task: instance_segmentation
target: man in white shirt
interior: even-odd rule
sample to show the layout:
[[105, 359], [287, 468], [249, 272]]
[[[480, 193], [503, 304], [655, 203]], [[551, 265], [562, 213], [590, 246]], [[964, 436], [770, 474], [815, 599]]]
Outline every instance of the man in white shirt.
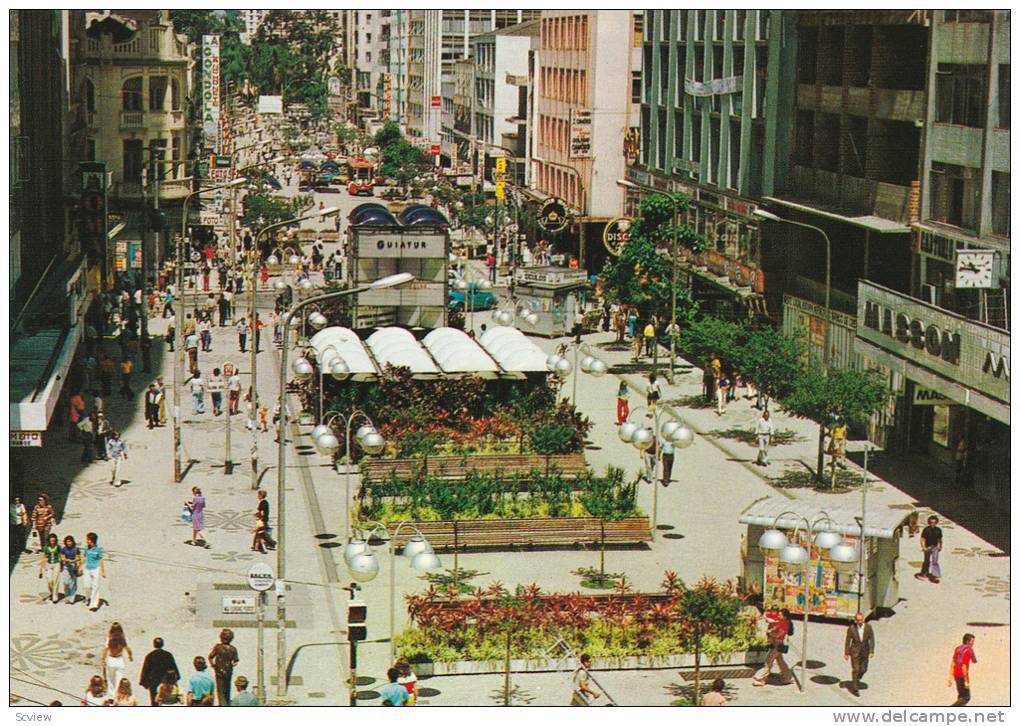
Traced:
[[766, 410], [759, 419], [756, 426], [756, 435], [758, 447], [758, 455], [756, 464], [760, 466], [769, 466], [768, 453], [774, 431], [774, 425], [770, 418], [770, 413]]
[[241, 379], [236, 367], [231, 366], [232, 373], [229, 375], [227, 383], [228, 397], [228, 415], [234, 415], [238, 414], [241, 389], [242, 388]]
[[205, 413], [204, 398], [204, 394], [206, 386], [204, 379], [201, 376], [201, 372], [196, 369], [193, 376], [190, 380], [190, 388], [193, 400], [193, 414], [197, 415]]

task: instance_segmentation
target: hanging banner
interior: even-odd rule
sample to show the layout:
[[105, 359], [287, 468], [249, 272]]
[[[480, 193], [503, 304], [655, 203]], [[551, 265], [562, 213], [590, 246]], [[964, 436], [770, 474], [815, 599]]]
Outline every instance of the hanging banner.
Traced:
[[219, 66], [220, 56], [220, 36], [215, 34], [202, 35], [202, 126], [206, 141], [212, 149], [219, 152], [220, 130], [220, 70]]
[[742, 83], [742, 76], [731, 76], [731, 77], [715, 79], [703, 82], [696, 81], [692, 79], [685, 78], [684, 83], [684, 89], [687, 94], [698, 97], [730, 94], [740, 92]]

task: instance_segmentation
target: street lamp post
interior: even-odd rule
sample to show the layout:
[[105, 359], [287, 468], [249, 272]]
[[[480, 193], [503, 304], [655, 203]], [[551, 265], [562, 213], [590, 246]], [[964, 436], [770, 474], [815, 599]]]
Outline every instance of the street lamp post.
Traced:
[[[276, 580], [285, 582], [285, 474], [287, 413], [286, 400], [288, 337], [291, 324], [297, 314], [310, 305], [378, 289], [383, 289], [402, 285], [414, 279], [410, 273], [400, 273], [377, 280], [370, 284], [315, 296], [293, 305], [283, 325], [279, 386], [279, 428], [277, 458], [277, 535]], [[286, 695], [286, 619], [285, 588], [281, 585], [277, 592], [277, 695]]]
[[176, 246], [176, 263], [175, 336], [175, 362], [174, 366], [172, 443], [173, 455], [173, 482], [180, 482], [183, 476], [181, 457], [181, 413], [180, 390], [184, 380], [184, 359], [185, 355], [183, 331], [184, 319], [184, 261], [183, 242], [187, 226], [188, 214], [188, 204], [191, 198], [202, 193], [240, 186], [247, 182], [246, 178], [240, 177], [224, 184], [194, 191], [185, 196], [182, 206], [182, 222], [181, 233]]
[[[804, 692], [806, 685], [806, 669], [809, 615], [811, 607], [811, 590], [808, 567], [811, 560], [809, 549], [812, 542], [821, 551], [825, 553], [823, 556], [837, 566], [841, 567], [854, 562], [857, 558], [856, 552], [835, 529], [834, 522], [823, 509], [812, 521], [791, 511], [783, 512], [776, 516], [772, 526], [763, 532], [758, 541], [759, 548], [765, 556], [777, 555], [781, 563], [801, 566], [805, 597], [804, 604], [802, 642], [800, 691]], [[794, 542], [789, 541], [784, 533], [777, 528], [780, 519], [788, 515], [797, 523], [794, 532]], [[798, 534], [803, 523], [809, 545], [807, 549], [799, 543]], [[822, 522], [826, 522], [827, 526], [824, 530], [819, 527]]]
[[824, 369], [828, 372], [830, 361], [830, 354], [829, 349], [830, 345], [831, 309], [831, 242], [826, 232], [819, 227], [809, 224], [781, 217], [771, 212], [761, 209], [756, 209], [752, 214], [759, 219], [787, 224], [811, 230], [821, 235], [825, 243], [826, 253], [826, 264], [824, 305], [828, 319], [825, 321], [824, 342], [824, 347], [822, 359]]
[[[584, 372], [596, 377], [601, 377], [609, 371], [606, 363], [595, 356], [587, 344], [574, 341], [570, 345], [573, 350], [573, 363], [571, 367], [573, 372], [572, 384], [571, 405], [576, 402], [577, 380], [580, 372]], [[564, 359], [557, 352], [547, 357], [546, 366], [548, 371], [556, 375], [560, 375], [559, 361]], [[586, 355], [578, 361], [581, 350]]]
[[[661, 411], [660, 407], [638, 406], [630, 411], [626, 420], [618, 429], [618, 437], [625, 443], [630, 443], [642, 453], [647, 450], [658, 437], [659, 443], [656, 452], [656, 467], [649, 475], [653, 489], [652, 516], [652, 533], [654, 538], [657, 525], [657, 500], [658, 484], [655, 480], [658, 468], [661, 464], [662, 450], [662, 441], [667, 440], [678, 449], [685, 449], [693, 443], [694, 437], [693, 431], [681, 420], [671, 417], [660, 425]], [[646, 427], [631, 422], [631, 418], [639, 411], [647, 411], [646, 416], [652, 415], [654, 429], [650, 430]]]
[[441, 562], [428, 540], [412, 522], [400, 522], [391, 534], [383, 523], [369, 521], [364, 524], [372, 529], [363, 531], [362, 536], [345, 547], [344, 557], [352, 577], [360, 582], [370, 582], [378, 573], [378, 561], [368, 542], [377, 534], [381, 532], [383, 536], [378, 538], [388, 543], [389, 561], [389, 579], [390, 601], [389, 624], [390, 663], [395, 660], [395, 622], [396, 600], [395, 577], [395, 554], [397, 538], [406, 526], [415, 532], [403, 548], [403, 556], [409, 560], [411, 568], [418, 571], [433, 571], [441, 568]]
[[[257, 393], [257, 358], [258, 348], [257, 341], [259, 337], [257, 311], [258, 253], [260, 237], [273, 230], [309, 219], [315, 215], [306, 215], [292, 219], [283, 221], [266, 226], [258, 231], [253, 241], [250, 253], [251, 266], [249, 324], [251, 332], [250, 366], [251, 374], [250, 394], [251, 398], [250, 417], [249, 421], [252, 434], [252, 439], [250, 456], [251, 462], [251, 490], [258, 489], [258, 432], [256, 424], [258, 394]], [[336, 206], [318, 212], [318, 216], [327, 215], [332, 216], [341, 211]]]

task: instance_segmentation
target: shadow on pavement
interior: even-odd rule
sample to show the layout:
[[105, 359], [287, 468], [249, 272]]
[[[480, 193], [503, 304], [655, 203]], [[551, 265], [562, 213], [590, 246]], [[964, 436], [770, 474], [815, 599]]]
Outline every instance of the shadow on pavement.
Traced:
[[[972, 490], [957, 487], [951, 474], [947, 476], [929, 464], [924, 457], [914, 454], [898, 454], [893, 457], [881, 451], [869, 456], [869, 471], [911, 497], [919, 509], [929, 509], [980, 537], [1007, 555], [1010, 553], [1010, 538], [1011, 528], [1009, 507], [990, 503]], [[863, 455], [858, 452], [848, 455], [859, 465], [863, 464]]]
[[[10, 471], [10, 496], [21, 496], [30, 515], [38, 496], [43, 493], [47, 494], [56, 514], [53, 530], [61, 540], [68, 533], [82, 546], [87, 531], [96, 531], [102, 538], [102, 529], [106, 522], [82, 522], [65, 516], [71, 484], [88, 468], [89, 478], [80, 483], [84, 496], [103, 499], [113, 496], [116, 490], [109, 483], [111, 471], [109, 463], [100, 461], [87, 465], [81, 461], [82, 443], [70, 440], [66, 409], [58, 407], [45, 434], [43, 447], [20, 450], [19, 471]], [[151, 371], [146, 373], [139, 369], [132, 377], [133, 398], [127, 400], [118, 394], [119, 375], [115, 375], [110, 395], [103, 398], [106, 416], [115, 430], [123, 432], [136, 424], [144, 428], [143, 396], [148, 384], [163, 374], [168, 385], [171, 372], [164, 372], [166, 346], [161, 336], [152, 335]], [[120, 363], [120, 346], [112, 341], [106, 340], [101, 343], [102, 350], [111, 357], [116, 365]], [[36, 553], [39, 539], [29, 530], [26, 534], [26, 547]], [[149, 444], [135, 441], [126, 437], [130, 457], [136, 449], [145, 450]], [[9, 576], [23, 556], [38, 557], [33, 555], [12, 553], [9, 559]], [[91, 396], [86, 396], [87, 410], [91, 410]], [[169, 399], [167, 404], [168, 414], [171, 407]]]

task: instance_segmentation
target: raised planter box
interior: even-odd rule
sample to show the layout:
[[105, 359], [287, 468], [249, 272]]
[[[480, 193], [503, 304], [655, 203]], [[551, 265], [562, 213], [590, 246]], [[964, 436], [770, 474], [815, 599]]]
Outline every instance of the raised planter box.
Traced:
[[482, 473], [497, 472], [505, 475], [524, 474], [537, 469], [547, 474], [555, 470], [560, 472], [564, 478], [573, 478], [585, 472], [587, 468], [583, 454], [547, 455], [524, 454], [520, 455], [485, 455], [439, 456], [420, 458], [372, 459], [361, 462], [362, 479], [369, 481], [386, 480], [395, 474], [399, 479], [407, 479], [420, 474], [440, 476], [449, 479], [462, 479], [472, 470]]
[[[639, 544], [653, 540], [648, 516], [603, 521], [596, 518], [544, 518], [438, 521], [413, 522], [414, 526], [425, 536], [436, 550], [586, 545], [599, 545], [604, 538], [607, 545]], [[396, 538], [396, 546], [403, 546], [416, 531], [404, 526]], [[401, 523], [385, 523], [392, 535]]]
[[[677, 654], [665, 656], [628, 656], [615, 658], [593, 657], [593, 671], [617, 670], [694, 669], [694, 654]], [[505, 672], [505, 662], [501, 660], [489, 661], [469, 661], [465, 660], [446, 663], [413, 663], [412, 668], [417, 676], [467, 675], [499, 673]], [[758, 666], [765, 662], [767, 650], [740, 651], [715, 659], [702, 656], [701, 668], [728, 666]], [[560, 671], [564, 669], [563, 661], [550, 658], [537, 659], [510, 659], [510, 671], [517, 673], [528, 672], [532, 673]]]

